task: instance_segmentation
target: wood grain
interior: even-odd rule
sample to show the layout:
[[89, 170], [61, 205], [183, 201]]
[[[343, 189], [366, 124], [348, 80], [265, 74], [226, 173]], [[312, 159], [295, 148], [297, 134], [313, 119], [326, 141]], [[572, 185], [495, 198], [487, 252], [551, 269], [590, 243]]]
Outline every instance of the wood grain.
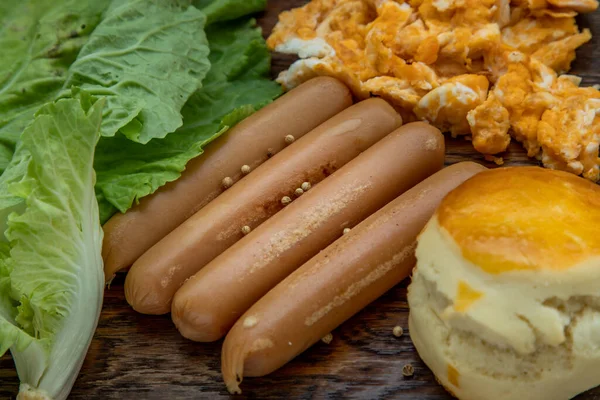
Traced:
[[[406, 281], [335, 330], [332, 344], [319, 343], [278, 371], [265, 378], [246, 379], [242, 386], [244, 393], [239, 399], [317, 399], [325, 398], [398, 399], [441, 400], [450, 398], [435, 381], [433, 375], [419, 359], [409, 338], [407, 326]], [[96, 334], [70, 398], [75, 399], [215, 399], [228, 397], [220, 378], [220, 343], [198, 344], [183, 339], [177, 332], [168, 316], [153, 317], [136, 314], [126, 303], [123, 293], [123, 276], [119, 276], [105, 295], [104, 307]], [[584, 84], [600, 84], [600, 12], [579, 18], [580, 25], [592, 29], [594, 40], [581, 48], [572, 72], [584, 76]], [[0, 359], [0, 399], [13, 399], [18, 390], [18, 380], [9, 355]], [[470, 143], [463, 140], [447, 140], [447, 164], [468, 160], [474, 160], [485, 163], [481, 155], [473, 151]], [[265, 13], [257, 17], [265, 35], [274, 26], [278, 13], [286, 9], [304, 4], [303, 0], [271, 0]], [[520, 147], [514, 143], [505, 156], [506, 165], [536, 164], [527, 158]], [[287, 67], [293, 58], [274, 54], [273, 59], [273, 77]], [[578, 397], [579, 400], [600, 400], [600, 387]], [[407, 362], [415, 367], [415, 376], [405, 379], [400, 371]], [[394, 325], [402, 325], [406, 334], [398, 339], [391, 334]]]

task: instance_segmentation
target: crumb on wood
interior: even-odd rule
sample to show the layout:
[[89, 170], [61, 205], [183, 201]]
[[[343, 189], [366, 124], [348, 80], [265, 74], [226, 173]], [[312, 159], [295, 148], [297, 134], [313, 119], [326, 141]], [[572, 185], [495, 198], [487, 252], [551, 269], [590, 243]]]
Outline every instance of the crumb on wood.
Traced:
[[485, 155], [484, 157], [486, 161], [493, 162], [499, 166], [503, 165], [504, 163], [504, 161], [502, 157], [498, 157], [491, 155]]
[[404, 332], [402, 327], [400, 326], [395, 326], [393, 329], [393, 335], [396, 337], [400, 337], [402, 336]]

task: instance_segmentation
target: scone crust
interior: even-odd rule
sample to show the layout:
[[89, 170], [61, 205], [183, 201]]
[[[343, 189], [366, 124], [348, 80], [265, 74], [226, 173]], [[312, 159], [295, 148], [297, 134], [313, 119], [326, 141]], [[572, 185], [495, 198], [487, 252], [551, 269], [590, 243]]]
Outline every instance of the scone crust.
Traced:
[[572, 174], [535, 167], [511, 167], [486, 171], [473, 177], [448, 195], [442, 203], [437, 214], [440, 225], [445, 229], [459, 246], [465, 258], [488, 273], [497, 274], [509, 271], [542, 269], [556, 271], [566, 270], [592, 257], [600, 256], [600, 186]]

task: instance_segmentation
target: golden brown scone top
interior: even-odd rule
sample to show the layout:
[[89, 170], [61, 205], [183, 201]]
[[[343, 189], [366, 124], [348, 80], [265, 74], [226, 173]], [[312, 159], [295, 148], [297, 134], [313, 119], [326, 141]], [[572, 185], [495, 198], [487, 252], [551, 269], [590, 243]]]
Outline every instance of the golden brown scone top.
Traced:
[[595, 257], [600, 257], [600, 186], [568, 173], [533, 167], [509, 167], [482, 172], [469, 180], [448, 195], [442, 203], [437, 214], [439, 222], [456, 242], [465, 258], [489, 273], [496, 274], [518, 270], [546, 270], [559, 272]]

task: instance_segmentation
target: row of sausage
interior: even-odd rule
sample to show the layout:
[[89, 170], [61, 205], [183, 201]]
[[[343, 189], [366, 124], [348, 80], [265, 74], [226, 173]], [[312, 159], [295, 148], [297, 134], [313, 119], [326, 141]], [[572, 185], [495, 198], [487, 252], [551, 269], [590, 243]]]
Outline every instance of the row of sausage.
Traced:
[[447, 193], [485, 168], [475, 163], [460, 163], [444, 169], [444, 138], [439, 130], [425, 123], [402, 124], [401, 118], [387, 102], [374, 98], [353, 104], [349, 90], [337, 80], [322, 77], [308, 81], [250, 117], [208, 146], [208, 151], [189, 164], [182, 177], [144, 200], [130, 211], [113, 217], [105, 226], [103, 254], [108, 282], [116, 271], [131, 266], [125, 282], [126, 299], [136, 311], [147, 314], [170, 314], [181, 335], [199, 342], [212, 342], [226, 336], [222, 353], [222, 374], [229, 392], [237, 393], [243, 376], [260, 376], [270, 373], [298, 355], [409, 275], [415, 263], [414, 250], [417, 236]]

